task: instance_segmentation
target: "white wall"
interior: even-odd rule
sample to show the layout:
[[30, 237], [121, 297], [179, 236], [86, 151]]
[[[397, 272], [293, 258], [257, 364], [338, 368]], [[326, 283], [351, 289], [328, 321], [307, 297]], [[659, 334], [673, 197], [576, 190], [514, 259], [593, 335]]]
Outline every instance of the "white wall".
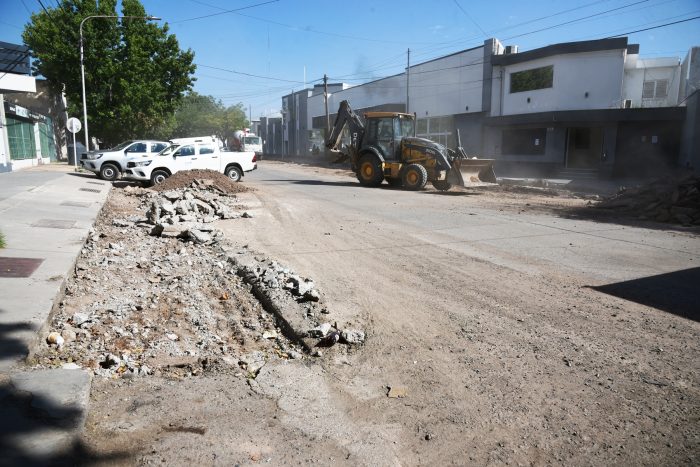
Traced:
[[[629, 60], [635, 66], [631, 67], [626, 66], [624, 71], [623, 90], [623, 99], [631, 99], [633, 108], [648, 107], [662, 107], [677, 106], [679, 99], [679, 93], [681, 82], [681, 67], [678, 58], [659, 58], [655, 59], [643, 59]], [[642, 99], [643, 83], [647, 81], [664, 80], [668, 80], [668, 94], [666, 98]]]
[[[336, 114], [342, 100], [348, 100], [353, 109], [359, 109], [389, 103], [404, 103], [406, 98], [405, 74], [394, 76], [362, 85], [353, 87], [333, 93], [329, 93], [328, 104], [328, 108], [329, 114]], [[309, 97], [307, 118], [308, 128], [312, 127], [312, 118], [325, 115], [324, 96], [321, 94]]]
[[416, 112], [418, 118], [424, 118], [428, 116], [440, 116], [478, 112], [482, 112], [482, 96], [484, 47], [477, 48], [411, 67], [410, 72], [410, 112]]
[[[557, 55], [504, 66], [494, 66], [492, 84], [492, 116], [554, 111], [619, 108], [622, 101], [622, 87], [624, 60], [624, 49]], [[510, 73], [543, 67], [553, 65], [553, 87], [544, 89], [514, 93], [510, 93]], [[500, 77], [503, 76], [503, 87]]]
[[9, 73], [0, 73], [0, 92], [29, 92], [36, 93], [36, 77]]
[[[469, 113], [482, 111], [483, 46], [410, 67], [410, 81], [409, 112], [416, 112], [419, 118], [467, 113], [465, 109], [469, 105]], [[335, 114], [342, 100], [348, 100], [353, 109], [357, 109], [392, 103], [406, 103], [406, 74], [397, 75], [332, 93], [328, 102], [329, 114]], [[323, 93], [309, 97], [308, 125], [311, 129], [311, 119], [325, 114]]]

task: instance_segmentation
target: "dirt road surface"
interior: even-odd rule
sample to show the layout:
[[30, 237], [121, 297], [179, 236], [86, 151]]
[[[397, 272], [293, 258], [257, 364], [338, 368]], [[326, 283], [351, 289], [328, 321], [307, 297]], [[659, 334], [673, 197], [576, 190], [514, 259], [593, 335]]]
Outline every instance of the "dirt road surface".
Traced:
[[220, 226], [231, 241], [252, 248], [314, 278], [330, 312], [329, 321], [365, 330], [367, 342], [359, 348], [331, 347], [319, 357], [269, 363], [250, 381], [232, 371], [180, 379], [144, 378], [128, 382], [96, 378], [84, 442], [94, 459], [106, 463], [236, 464], [415, 465], [697, 465], [700, 460], [700, 265], [700, 238], [693, 230], [615, 219], [585, 219], [586, 199], [525, 190], [480, 188], [444, 193], [361, 188], [346, 172], [265, 162], [243, 182], [257, 189], [239, 196], [253, 216], [248, 222], [222, 221]]

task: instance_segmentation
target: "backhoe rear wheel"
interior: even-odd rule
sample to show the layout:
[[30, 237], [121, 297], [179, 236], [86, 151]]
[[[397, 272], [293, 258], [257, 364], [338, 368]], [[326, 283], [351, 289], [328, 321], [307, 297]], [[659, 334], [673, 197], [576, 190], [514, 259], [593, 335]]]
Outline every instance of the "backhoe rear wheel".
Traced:
[[428, 177], [425, 167], [419, 164], [410, 164], [404, 169], [402, 177], [404, 187], [409, 190], [415, 191], [423, 189], [427, 183]]
[[360, 158], [358, 166], [357, 175], [358, 180], [363, 186], [376, 187], [380, 185], [384, 178], [382, 171], [382, 164], [378, 157], [372, 154], [366, 154]]

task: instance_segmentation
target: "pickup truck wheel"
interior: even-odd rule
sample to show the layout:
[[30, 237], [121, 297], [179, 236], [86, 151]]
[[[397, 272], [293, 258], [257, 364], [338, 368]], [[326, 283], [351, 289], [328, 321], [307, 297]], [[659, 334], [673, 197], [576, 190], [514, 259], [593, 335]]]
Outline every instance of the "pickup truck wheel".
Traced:
[[366, 154], [360, 158], [358, 166], [357, 174], [356, 174], [359, 181], [362, 185], [370, 187], [376, 187], [380, 185], [384, 178], [382, 171], [382, 164], [378, 157], [372, 154]]
[[116, 180], [120, 176], [120, 172], [119, 168], [115, 165], [110, 163], [106, 163], [101, 166], [100, 172], [100, 176], [103, 180], [112, 181]]
[[409, 164], [404, 170], [402, 176], [403, 184], [406, 189], [415, 191], [423, 189], [425, 187], [428, 178], [426, 168], [419, 164]]
[[233, 166], [226, 168], [225, 175], [230, 179], [235, 182], [239, 182], [242, 178], [242, 174], [241, 170], [237, 167]]
[[150, 180], [152, 185], [156, 185], [161, 183], [170, 176], [169, 175], [165, 170], [156, 170], [152, 172]]

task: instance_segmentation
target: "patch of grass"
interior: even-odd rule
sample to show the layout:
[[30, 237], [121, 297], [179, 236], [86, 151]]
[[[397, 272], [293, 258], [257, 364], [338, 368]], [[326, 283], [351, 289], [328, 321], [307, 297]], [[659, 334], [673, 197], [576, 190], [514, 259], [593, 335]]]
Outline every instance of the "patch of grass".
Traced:
[[2, 232], [0, 232], [0, 249], [4, 248], [5, 246], [5, 240], [4, 236]]

